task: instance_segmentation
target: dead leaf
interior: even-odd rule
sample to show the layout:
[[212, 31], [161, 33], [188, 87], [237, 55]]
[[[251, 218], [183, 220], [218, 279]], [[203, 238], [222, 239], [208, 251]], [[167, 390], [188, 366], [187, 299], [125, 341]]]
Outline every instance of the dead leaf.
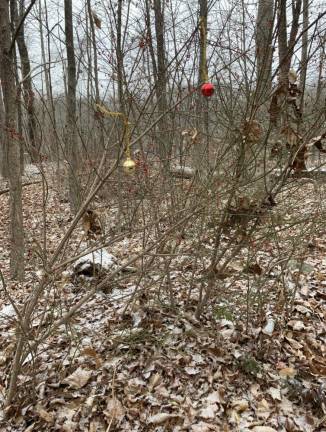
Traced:
[[170, 419], [177, 417], [173, 414], [163, 413], [158, 413], [148, 418], [147, 423], [150, 424], [156, 425], [161, 424]]
[[236, 412], [240, 413], [248, 409], [249, 405], [248, 401], [244, 399], [239, 399], [241, 400], [237, 400], [232, 403], [232, 407], [236, 410]]
[[282, 399], [281, 392], [279, 388], [272, 387], [268, 389], [268, 392], [274, 400], [278, 400], [281, 401]]
[[278, 432], [277, 430], [271, 427], [267, 426], [256, 426], [251, 430], [254, 432]]
[[275, 321], [272, 319], [268, 319], [267, 323], [263, 329], [262, 328], [262, 333], [269, 336], [272, 336], [274, 329], [275, 325]]
[[124, 408], [122, 404], [118, 399], [114, 398], [110, 398], [107, 402], [107, 406], [105, 411], [104, 412], [104, 413], [108, 418], [112, 419], [116, 422], [120, 422], [123, 418], [125, 414], [125, 412]]
[[293, 378], [296, 374], [296, 370], [294, 368], [290, 367], [285, 367], [287, 368], [284, 368], [279, 371], [279, 375], [284, 378]]
[[44, 409], [41, 405], [36, 405], [35, 410], [35, 411], [40, 418], [48, 423], [53, 423], [54, 421], [54, 417], [53, 413], [50, 413]]
[[198, 368], [188, 367], [187, 368], [186, 366], [185, 371], [188, 375], [196, 375], [201, 371]]
[[259, 401], [256, 409], [256, 414], [259, 419], [263, 419], [265, 420], [270, 416], [271, 412], [268, 402], [267, 403], [266, 399], [263, 399]]
[[94, 23], [95, 24], [97, 28], [101, 29], [101, 20], [98, 16], [93, 10], [92, 12]]
[[292, 328], [295, 331], [301, 331], [306, 328], [302, 321], [296, 320], [292, 320], [288, 322], [288, 326]]
[[207, 403], [211, 404], [216, 403], [222, 403], [224, 402], [223, 397], [221, 401], [221, 393], [218, 391], [214, 391], [208, 395], [206, 399]]
[[212, 430], [214, 430], [213, 425], [205, 422], [200, 422], [191, 426], [191, 432], [208, 432]]
[[79, 368], [66, 378], [65, 377], [64, 383], [75, 389], [79, 389], [85, 386], [89, 380], [91, 376], [92, 372], [88, 370], [82, 369], [80, 366]]
[[157, 374], [152, 375], [149, 382], [149, 390], [152, 391], [155, 387], [159, 385], [161, 381], [161, 375], [159, 373], [155, 373]]
[[205, 419], [211, 419], [215, 418], [216, 414], [216, 413], [219, 409], [217, 405], [215, 404], [211, 404], [201, 410], [199, 414], [199, 416]]
[[94, 359], [96, 364], [96, 367], [97, 369], [101, 367], [102, 363], [102, 361], [101, 359], [95, 350], [91, 347], [85, 347], [83, 351], [82, 350], [82, 355], [85, 355]]

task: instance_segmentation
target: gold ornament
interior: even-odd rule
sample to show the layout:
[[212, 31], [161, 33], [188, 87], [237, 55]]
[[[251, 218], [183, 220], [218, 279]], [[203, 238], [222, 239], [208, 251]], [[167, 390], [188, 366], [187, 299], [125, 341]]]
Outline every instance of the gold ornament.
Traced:
[[123, 163], [123, 169], [126, 171], [124, 172], [130, 173], [134, 171], [135, 167], [135, 162], [129, 157], [127, 157], [125, 161]]
[[131, 124], [129, 121], [127, 116], [123, 113], [119, 112], [115, 112], [107, 110], [103, 105], [96, 104], [96, 108], [99, 112], [108, 117], [118, 117], [122, 118], [124, 125], [125, 152], [126, 158], [123, 164], [123, 168], [126, 173], [132, 173], [134, 170], [136, 165], [134, 161], [133, 161], [131, 157], [130, 134], [130, 128]]

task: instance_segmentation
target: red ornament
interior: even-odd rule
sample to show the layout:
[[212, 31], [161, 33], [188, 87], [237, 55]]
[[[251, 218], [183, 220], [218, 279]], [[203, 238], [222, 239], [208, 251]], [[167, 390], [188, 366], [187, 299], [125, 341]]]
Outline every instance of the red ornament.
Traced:
[[213, 94], [215, 89], [213, 84], [211, 83], [204, 83], [201, 87], [201, 92], [204, 97], [211, 97]]

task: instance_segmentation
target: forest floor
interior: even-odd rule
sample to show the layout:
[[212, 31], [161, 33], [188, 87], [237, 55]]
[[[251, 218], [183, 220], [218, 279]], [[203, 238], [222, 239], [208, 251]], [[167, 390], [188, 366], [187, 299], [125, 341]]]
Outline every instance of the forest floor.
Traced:
[[[264, 268], [252, 267], [249, 276], [245, 269], [245, 256], [238, 258], [223, 277], [223, 286], [218, 293], [224, 299], [215, 308], [205, 310], [199, 322], [195, 317], [191, 301], [186, 309], [181, 306], [187, 297], [192, 262], [190, 258], [175, 260], [175, 270], [171, 274], [175, 288], [173, 300], [159, 287], [161, 278], [154, 272], [145, 276], [142, 289], [137, 286], [137, 274], [126, 277], [96, 293], [67, 324], [61, 326], [42, 343], [36, 354], [27, 356], [21, 371], [16, 399], [10, 407], [2, 410], [1, 431], [75, 431], [104, 432], [115, 431], [266, 432], [326, 432], [326, 228], [312, 238], [310, 229], [307, 234], [305, 255], [299, 276], [297, 261], [292, 260], [292, 266], [282, 276], [292, 289], [293, 296], [286, 309], [279, 290], [273, 291], [275, 273], [266, 276], [263, 294], [271, 297], [269, 314], [259, 319], [246, 308], [249, 280], [258, 280]], [[26, 281], [22, 284], [9, 281], [8, 194], [0, 194], [0, 265], [8, 291], [19, 310], [23, 306], [42, 276], [39, 247], [44, 239], [42, 227], [44, 223], [43, 200], [46, 195], [46, 233], [47, 251], [51, 254], [71, 221], [68, 204], [62, 201], [52, 184], [45, 192], [41, 183], [24, 187], [24, 220], [26, 232]], [[70, 309], [94, 284], [93, 278], [73, 278], [71, 265], [53, 279], [52, 289], [45, 293], [33, 322], [31, 334], [38, 335], [61, 314]], [[5, 291], [0, 290], [0, 401], [4, 401], [17, 334], [17, 317]], [[311, 183], [304, 183], [292, 193], [293, 204], [286, 202], [287, 211], [314, 217], [314, 190]], [[140, 250], [141, 234], [135, 234], [116, 241], [109, 250], [121, 263]], [[82, 242], [83, 228], [78, 226], [68, 247], [76, 251]], [[111, 224], [115, 224], [117, 215], [112, 211]], [[263, 254], [273, 255], [267, 244]], [[184, 250], [189, 254], [185, 238]], [[3, 181], [0, 190], [7, 188]], [[32, 171], [32, 179], [39, 178]]]

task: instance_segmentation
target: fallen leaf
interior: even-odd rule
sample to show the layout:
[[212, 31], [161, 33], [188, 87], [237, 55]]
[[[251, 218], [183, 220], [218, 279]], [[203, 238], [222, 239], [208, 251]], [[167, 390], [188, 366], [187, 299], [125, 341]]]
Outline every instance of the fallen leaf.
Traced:
[[92, 372], [88, 370], [82, 369], [80, 366], [79, 368], [66, 378], [65, 377], [64, 383], [68, 384], [71, 387], [75, 389], [79, 389], [85, 386], [89, 380], [91, 376]]
[[221, 401], [221, 396], [220, 392], [216, 391], [214, 391], [208, 395], [206, 399], [207, 403], [211, 404], [214, 403], [223, 403], [222, 399]]
[[149, 382], [149, 390], [152, 391], [155, 387], [159, 385], [161, 381], [161, 375], [159, 373], [155, 373], [157, 374], [152, 375]]
[[296, 370], [291, 367], [288, 367], [284, 368], [279, 371], [279, 375], [282, 377], [287, 378], [293, 378], [296, 374]]
[[278, 432], [277, 430], [271, 427], [267, 426], [256, 426], [251, 430], [254, 432]]
[[102, 360], [101, 359], [95, 350], [91, 347], [85, 347], [83, 351], [82, 350], [82, 354], [90, 357], [94, 359], [96, 363], [96, 367], [99, 368], [100, 368], [102, 364]]
[[271, 412], [268, 402], [267, 403], [266, 399], [263, 399], [258, 402], [256, 410], [256, 414], [259, 419], [263, 419], [265, 420], [270, 416]]
[[199, 414], [199, 416], [205, 419], [211, 419], [215, 418], [217, 412], [219, 408], [218, 407], [216, 404], [211, 404], [201, 410]]
[[201, 371], [197, 368], [190, 367], [186, 367], [185, 370], [188, 375], [195, 375], [199, 373]]
[[213, 425], [205, 422], [200, 422], [191, 426], [191, 432], [209, 432], [210, 430], [214, 430]]
[[268, 319], [267, 323], [263, 329], [262, 328], [262, 333], [266, 335], [271, 336], [273, 333], [275, 325], [275, 321], [272, 319]]
[[232, 403], [232, 407], [239, 413], [240, 413], [248, 409], [249, 405], [248, 401], [244, 399], [240, 399], [242, 400], [237, 400]]
[[295, 331], [301, 331], [306, 328], [302, 321], [296, 320], [292, 320], [288, 322], [288, 326], [292, 328]]
[[170, 419], [176, 417], [175, 415], [166, 413], [158, 413], [148, 418], [147, 423], [150, 424], [156, 425], [161, 424]]
[[54, 417], [53, 413], [50, 413], [43, 408], [42, 406], [36, 404], [35, 411], [40, 418], [48, 423], [53, 423], [54, 421]]
[[268, 389], [268, 392], [274, 400], [278, 400], [281, 401], [282, 399], [281, 392], [279, 388], [272, 387]]
[[122, 404], [118, 399], [114, 398], [110, 398], [107, 402], [107, 406], [105, 411], [104, 412], [104, 413], [108, 418], [113, 419], [117, 422], [120, 422], [126, 413]]

